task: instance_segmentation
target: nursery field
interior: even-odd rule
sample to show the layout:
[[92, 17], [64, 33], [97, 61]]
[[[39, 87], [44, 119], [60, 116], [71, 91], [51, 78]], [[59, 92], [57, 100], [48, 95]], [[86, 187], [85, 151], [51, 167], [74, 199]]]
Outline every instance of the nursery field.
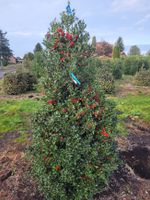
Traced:
[[[140, 20], [141, 14], [147, 16], [147, 5], [144, 10], [143, 4], [136, 1], [131, 5], [125, 0], [121, 6], [119, 1], [92, 4], [88, 2], [85, 9], [84, 1], [77, 6], [82, 11], [76, 12], [73, 1], [68, 1], [66, 8], [58, 17], [58, 12], [49, 12], [49, 8], [58, 11], [63, 6], [64, 2], [47, 3], [43, 1], [29, 5], [34, 11], [30, 16], [23, 18], [24, 13], [28, 12], [28, 2], [21, 4], [16, 2], [10, 10], [13, 14], [13, 21], [15, 25], [11, 29], [12, 23], [0, 12], [3, 19], [2, 23], [4, 30], [0, 30], [0, 200], [150, 200], [150, 48], [149, 41], [147, 35], [147, 18]], [[50, 14], [49, 19], [53, 19], [45, 32], [46, 18]], [[27, 29], [21, 30], [20, 24], [28, 25]], [[90, 15], [84, 17], [85, 12], [90, 8]], [[9, 6], [2, 2], [2, 9]], [[79, 19], [80, 16], [86, 18], [87, 24], [84, 19]], [[11, 30], [8, 34], [11, 44], [7, 36], [7, 30]], [[135, 27], [131, 29], [131, 20]], [[42, 26], [45, 34], [38, 34], [42, 32]], [[103, 14], [106, 7], [107, 15]], [[125, 24], [126, 30], [121, 29]], [[145, 29], [140, 30], [141, 24]], [[28, 26], [31, 30], [28, 35]], [[23, 8], [25, 12], [19, 12]], [[100, 41], [101, 36], [105, 38]], [[39, 20], [35, 20], [36, 15]], [[127, 46], [127, 41], [131, 44]]]
[[[134, 199], [145, 200], [149, 199], [150, 195], [149, 178], [150, 180], [149, 167], [149, 161], [148, 157], [149, 153], [148, 148], [150, 140], [150, 88], [146, 87], [137, 87], [132, 84], [131, 77], [125, 77], [117, 82], [116, 83], [116, 93], [107, 97], [116, 102], [116, 109], [118, 113], [119, 129], [119, 135], [116, 139], [118, 143], [120, 154], [124, 161], [127, 167], [123, 167], [119, 169], [111, 176], [109, 188], [104, 193], [95, 196], [95, 199], [109, 200], [118, 198], [119, 200], [128, 199]], [[1, 94], [0, 105], [0, 163], [3, 163], [0, 169], [0, 182], [1, 186], [0, 195], [0, 199], [6, 200], [9, 199], [20, 200], [18, 199], [44, 200], [44, 197], [38, 192], [36, 182], [28, 177], [29, 165], [25, 158], [25, 150], [31, 142], [32, 134], [32, 123], [31, 119], [33, 114], [42, 104], [38, 94], [28, 94], [22, 95], [17, 95], [12, 98], [8, 95]], [[135, 168], [135, 162], [139, 162], [138, 165], [143, 171]]]

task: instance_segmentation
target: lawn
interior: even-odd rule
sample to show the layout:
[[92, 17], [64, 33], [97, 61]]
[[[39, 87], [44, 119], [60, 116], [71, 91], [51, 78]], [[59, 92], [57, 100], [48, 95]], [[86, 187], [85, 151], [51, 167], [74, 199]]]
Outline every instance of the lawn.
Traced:
[[41, 105], [42, 104], [41, 101], [25, 99], [17, 100], [6, 100], [2, 99], [4, 100], [0, 100], [0, 133], [10, 132], [16, 130], [20, 131], [29, 130], [31, 129], [31, 119], [32, 115]]
[[150, 94], [146, 95], [144, 94], [134, 95], [130, 94], [124, 97], [111, 97], [111, 99], [112, 99], [116, 102], [117, 106], [116, 105], [117, 110], [119, 110], [121, 114], [119, 115], [119, 119], [124, 119], [128, 117], [133, 117], [136, 121], [136, 119], [139, 120], [143, 121], [149, 124], [150, 122]]

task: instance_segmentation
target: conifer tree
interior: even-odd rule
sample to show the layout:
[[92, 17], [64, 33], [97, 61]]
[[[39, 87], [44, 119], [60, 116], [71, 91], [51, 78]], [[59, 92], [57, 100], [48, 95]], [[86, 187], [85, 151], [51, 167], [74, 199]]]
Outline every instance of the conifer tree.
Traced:
[[43, 49], [41, 44], [39, 43], [38, 42], [35, 46], [34, 50], [34, 54], [37, 52], [42, 52]]
[[3, 62], [8, 62], [9, 58], [10, 58], [11, 55], [12, 57], [12, 50], [11, 50], [9, 45], [9, 41], [6, 37], [6, 34], [8, 34], [1, 31], [3, 30], [0, 30], [0, 66], [1, 66]]
[[136, 45], [132, 45], [134, 46], [131, 46], [128, 54], [132, 56], [137, 56], [135, 55], [139, 56], [141, 55], [141, 53], [140, 48]]
[[125, 49], [122, 37], [119, 37], [116, 42], [116, 44], [119, 48], [121, 53], [122, 52], [125, 50]]
[[115, 59], [116, 58], [120, 58], [120, 49], [118, 45], [116, 43], [113, 48], [113, 56], [111, 56]]
[[93, 48], [97, 49], [96, 48], [96, 36], [93, 36], [92, 40], [92, 44]]
[[45, 91], [44, 104], [35, 115], [34, 120], [34, 129], [32, 145], [30, 149], [30, 154], [32, 161], [32, 171], [38, 182], [47, 200], [79, 200], [92, 198], [93, 194], [102, 190], [105, 186], [108, 180], [110, 174], [117, 166], [117, 160], [116, 145], [114, 141], [116, 130], [116, 116], [113, 109], [114, 105], [110, 101], [106, 100], [101, 90], [97, 90], [97, 83], [91, 84], [84, 73], [83, 68], [86, 68], [88, 61], [92, 55], [92, 47], [89, 43], [89, 33], [85, 30], [86, 26], [84, 22], [76, 17], [74, 9], [72, 11], [69, 3], [66, 12], [62, 12], [60, 21], [53, 21], [45, 37], [44, 43], [46, 47], [45, 54], [45, 68], [47, 75], [44, 80]]

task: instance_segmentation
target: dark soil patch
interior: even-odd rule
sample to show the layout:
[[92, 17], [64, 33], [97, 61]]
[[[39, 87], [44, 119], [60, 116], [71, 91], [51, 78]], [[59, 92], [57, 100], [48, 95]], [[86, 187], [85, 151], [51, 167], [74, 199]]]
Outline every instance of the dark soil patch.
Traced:
[[130, 167], [134, 170], [135, 174], [136, 174], [140, 177], [146, 179], [150, 179], [150, 150], [148, 148], [142, 147], [143, 148], [139, 147], [135, 147], [133, 150], [125, 152], [122, 152], [122, 155], [124, 159]]

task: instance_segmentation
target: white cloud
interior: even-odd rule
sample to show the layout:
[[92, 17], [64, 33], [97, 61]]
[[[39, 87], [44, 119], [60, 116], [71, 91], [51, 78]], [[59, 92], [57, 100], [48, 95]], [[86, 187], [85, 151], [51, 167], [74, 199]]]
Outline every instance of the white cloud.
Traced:
[[150, 19], [150, 14], [146, 14], [143, 18], [138, 21], [137, 21], [136, 25], [140, 25], [146, 22]]
[[112, 9], [113, 12], [126, 11], [134, 10], [135, 11], [141, 11], [148, 10], [150, 9], [149, 5], [150, 7], [150, 1], [148, 0], [113, 0], [111, 5]]

